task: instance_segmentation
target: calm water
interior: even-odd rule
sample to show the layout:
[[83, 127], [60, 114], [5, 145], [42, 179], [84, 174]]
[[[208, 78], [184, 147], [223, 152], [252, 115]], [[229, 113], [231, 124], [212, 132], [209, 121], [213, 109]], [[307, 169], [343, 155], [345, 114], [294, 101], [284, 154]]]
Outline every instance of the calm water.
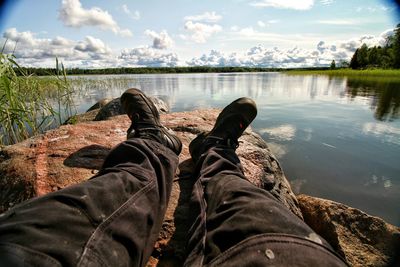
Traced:
[[87, 84], [77, 97], [78, 111], [83, 112], [99, 99], [106, 97], [118, 97], [127, 87], [136, 87], [151, 95], [158, 95], [169, 103], [172, 111], [184, 111], [198, 108], [223, 107], [238, 97], [245, 96], [251, 97], [257, 102], [259, 113], [252, 126], [267, 142], [280, 161], [286, 174], [295, 192], [331, 199], [363, 210], [373, 215], [379, 216], [391, 223], [400, 226], [400, 121], [398, 117], [400, 102], [400, 84], [385, 82], [372, 82], [320, 76], [290, 76], [278, 73], [233, 73], [231, 74], [191, 74], [91, 76], [87, 77], [97, 82]]

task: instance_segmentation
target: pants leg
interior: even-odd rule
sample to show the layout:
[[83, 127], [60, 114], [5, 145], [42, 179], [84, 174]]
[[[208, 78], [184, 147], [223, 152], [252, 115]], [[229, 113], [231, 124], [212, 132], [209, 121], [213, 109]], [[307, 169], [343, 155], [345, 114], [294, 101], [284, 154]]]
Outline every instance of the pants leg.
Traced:
[[159, 233], [165, 213], [178, 160], [177, 156], [170, 150], [162, 145], [151, 140], [131, 139], [122, 143], [113, 149], [105, 160], [102, 170], [95, 176], [89, 180], [23, 203], [8, 211], [0, 216], [0, 262], [7, 263], [11, 266], [58, 266], [144, 266], [147, 262]]
[[[199, 215], [192, 228], [188, 247], [191, 251], [185, 265], [190, 266], [198, 266], [208, 264], [225, 253], [230, 253], [235, 247], [255, 237], [259, 237], [259, 242], [252, 241], [252, 248], [248, 250], [244, 249], [247, 244], [243, 244], [241, 249], [235, 251], [237, 257], [230, 255], [224, 263], [228, 266], [265, 266], [265, 262], [259, 261], [252, 253], [261, 254], [256, 251], [267, 251], [256, 246], [266, 245], [268, 237], [283, 236], [280, 243], [286, 242], [288, 237], [298, 237], [306, 242], [312, 241], [323, 248], [316, 248], [320, 253], [325, 255], [324, 247], [330, 253], [330, 245], [318, 235], [267, 191], [255, 186], [245, 179], [240, 162], [234, 150], [224, 147], [213, 147], [207, 153], [202, 155], [197, 166], [199, 177], [194, 187], [192, 203], [199, 210]], [[278, 260], [283, 260], [284, 265], [290, 266], [293, 261], [299, 263], [296, 258], [288, 259], [284, 258], [280, 259], [275, 258], [274, 264], [279, 265]], [[297, 245], [292, 251], [310, 250], [314, 256], [316, 251], [306, 248], [308, 244], [305, 246]], [[343, 263], [339, 258], [339, 265]], [[262, 260], [267, 257], [263, 254]], [[229, 264], [229, 259], [234, 260]], [[333, 262], [337, 258], [333, 256]], [[253, 262], [249, 263], [252, 258]]]

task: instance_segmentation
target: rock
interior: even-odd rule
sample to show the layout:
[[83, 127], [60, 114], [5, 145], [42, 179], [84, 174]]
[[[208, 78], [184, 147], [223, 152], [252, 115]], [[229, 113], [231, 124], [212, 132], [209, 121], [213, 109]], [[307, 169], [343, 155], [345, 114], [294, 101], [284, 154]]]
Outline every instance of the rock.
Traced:
[[305, 222], [316, 232], [327, 240], [337, 252], [353, 266], [400, 266], [399, 256], [400, 252], [400, 228], [387, 223], [377, 217], [371, 216], [361, 211], [336, 202], [304, 195], [297, 196]]
[[86, 112], [89, 112], [95, 110], [100, 109], [113, 100], [112, 98], [104, 98], [100, 100], [87, 110]]
[[[0, 153], [0, 193], [0, 212], [8, 209], [11, 203], [15, 204], [32, 197], [42, 195], [88, 179], [95, 174], [102, 164], [105, 156], [111, 148], [126, 139], [126, 131], [130, 124], [129, 118], [125, 115], [113, 117], [103, 121], [78, 123], [74, 125], [65, 125], [17, 144], [6, 147]], [[180, 265], [183, 259], [186, 241], [186, 235], [192, 222], [189, 215], [190, 210], [188, 205], [193, 184], [192, 173], [194, 166], [190, 158], [188, 147], [191, 140], [199, 133], [211, 129], [220, 110], [213, 109], [160, 115], [164, 125], [174, 130], [182, 141], [183, 145], [183, 150], [179, 158], [180, 162], [179, 169], [173, 184], [173, 189], [160, 236], [156, 244], [150, 265], [163, 264]], [[301, 217], [301, 213], [295, 196], [292, 192], [283, 172], [278, 162], [260, 136], [248, 129], [239, 140], [240, 145], [237, 151], [247, 177], [255, 185], [269, 189], [278, 198], [294, 213]], [[117, 106], [114, 100], [108, 104]]]
[[74, 115], [68, 118], [63, 124], [64, 125], [71, 124], [75, 124], [83, 122], [93, 121], [96, 116], [100, 110], [100, 108], [92, 110], [91, 110], [81, 114]]
[[[96, 121], [105, 120], [109, 118], [114, 116], [126, 114], [126, 113], [123, 109], [120, 102], [120, 98], [117, 98], [112, 100], [100, 109], [100, 110], [94, 119]], [[169, 109], [167, 104], [162, 100], [158, 98], [152, 96], [148, 97], [151, 99], [161, 115], [169, 112]]]
[[[75, 115], [68, 118], [63, 124], [64, 125], [71, 124], [75, 124], [83, 122], [94, 121], [105, 120], [114, 116], [126, 114], [123, 110], [119, 101], [119, 98], [113, 99], [108, 98], [104, 98], [96, 103], [92, 107], [88, 109], [86, 113], [80, 114]], [[164, 114], [169, 113], [169, 108], [165, 101], [161, 99], [156, 97], [150, 96], [150, 98], [153, 102], [158, 110], [160, 114]]]
[[107, 104], [102, 108], [99, 111], [96, 116], [94, 120], [96, 121], [105, 120], [112, 117], [119, 115], [121, 115], [127, 113], [123, 110], [120, 102], [120, 98], [115, 98]]

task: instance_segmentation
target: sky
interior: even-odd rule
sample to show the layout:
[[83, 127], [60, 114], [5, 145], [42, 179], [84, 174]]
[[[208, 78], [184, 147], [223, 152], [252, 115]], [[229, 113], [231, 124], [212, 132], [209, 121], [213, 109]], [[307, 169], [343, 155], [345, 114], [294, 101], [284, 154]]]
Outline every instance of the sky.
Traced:
[[316, 66], [328, 66], [334, 59], [338, 64], [342, 61], [349, 61], [356, 48], [365, 43], [369, 46], [384, 45], [386, 39], [400, 21], [399, 8], [393, 1], [375, 0], [205, 0], [95, 0], [14, 0], [3, 3], [0, 19], [1, 46], [4, 53], [14, 53], [19, 63], [24, 66], [39, 67], [54, 67], [56, 56], [68, 68], [83, 68], [185, 66], [207, 65], [212, 66], [309, 67]]

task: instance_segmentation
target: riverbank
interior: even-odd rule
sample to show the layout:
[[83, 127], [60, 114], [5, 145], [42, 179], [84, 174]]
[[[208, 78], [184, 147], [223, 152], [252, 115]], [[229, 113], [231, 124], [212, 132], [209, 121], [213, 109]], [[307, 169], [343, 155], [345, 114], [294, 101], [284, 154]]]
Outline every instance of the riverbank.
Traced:
[[332, 69], [320, 70], [314, 70], [310, 69], [304, 70], [291, 70], [285, 71], [286, 74], [293, 75], [322, 75], [342, 77], [366, 79], [380, 79], [386, 81], [400, 81], [400, 69], [376, 69], [356, 70], [345, 68], [347, 69], [338, 69], [330, 70]]
[[[99, 170], [105, 157], [111, 148], [125, 139], [130, 122], [126, 115], [119, 116], [115, 113], [109, 112], [114, 117], [102, 117], [102, 121], [91, 121], [99, 114], [110, 108], [106, 105], [100, 113], [98, 109], [83, 117], [74, 118], [74, 125], [65, 125], [6, 148], [0, 152], [0, 174], [4, 178], [0, 180], [1, 206], [3, 211], [26, 199], [45, 194], [88, 179]], [[246, 177], [255, 185], [267, 189], [294, 213], [305, 220], [314, 230], [328, 241], [338, 253], [354, 266], [387, 266], [397, 250], [395, 246], [399, 241], [400, 229], [383, 221], [383, 220], [342, 204], [308, 196], [295, 196], [276, 158], [259, 135], [248, 129], [241, 138], [237, 153], [242, 163]], [[166, 114], [161, 115], [162, 123], [175, 131], [183, 143], [183, 150], [179, 158], [179, 169], [174, 180], [172, 194], [160, 237], [155, 246], [154, 256], [150, 262], [150, 266], [165, 263], [181, 264], [184, 257], [187, 230], [191, 224], [188, 206], [192, 185], [192, 173], [194, 168], [188, 149], [188, 143], [201, 131], [210, 130], [219, 112], [218, 108]], [[114, 111], [119, 108], [114, 106]]]

